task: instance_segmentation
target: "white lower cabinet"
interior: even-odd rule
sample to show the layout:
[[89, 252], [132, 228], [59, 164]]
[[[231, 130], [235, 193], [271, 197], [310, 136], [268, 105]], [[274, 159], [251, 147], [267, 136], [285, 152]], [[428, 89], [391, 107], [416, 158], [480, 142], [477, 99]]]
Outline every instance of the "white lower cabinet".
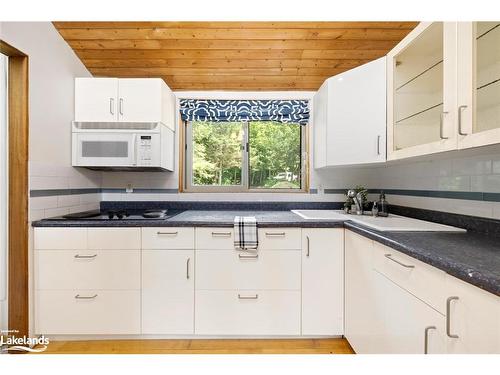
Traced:
[[196, 290], [195, 334], [204, 335], [300, 335], [300, 308], [301, 304], [300, 291], [244, 290], [246, 291], [228, 290]]
[[447, 339], [447, 349], [449, 353], [462, 354], [467, 353], [488, 354], [493, 353], [500, 354], [500, 298], [494, 295], [462, 281], [447, 274], [446, 284], [449, 327], [448, 331], [449, 335]]
[[[437, 311], [374, 269], [375, 262], [378, 255], [376, 247], [381, 246], [366, 238], [346, 230], [345, 238], [346, 306], [345, 310], [346, 318], [345, 335], [356, 353], [363, 354], [403, 353], [410, 354], [445, 353], [444, 325], [445, 317]], [[408, 280], [408, 275], [402, 274], [402, 280]], [[400, 276], [396, 271], [395, 275]]]
[[345, 335], [355, 352], [367, 354], [382, 352], [383, 322], [383, 312], [381, 308], [381, 294], [374, 282], [375, 274], [373, 270], [373, 241], [347, 230], [345, 234]]
[[141, 334], [141, 250], [140, 243], [141, 233], [140, 228], [35, 228], [34, 235], [35, 265], [35, 333], [40, 334], [60, 335], [99, 334]]
[[344, 228], [303, 228], [302, 233], [302, 335], [344, 335], [344, 329]]
[[445, 328], [445, 317], [441, 314], [379, 273], [374, 271], [374, 285], [378, 290], [377, 294], [380, 299], [377, 303], [379, 316], [383, 316], [381, 333], [377, 346], [373, 348], [375, 353], [400, 354], [438, 354], [446, 352]]
[[500, 298], [462, 281], [406, 255], [346, 230], [345, 244], [346, 260], [345, 266], [346, 278], [346, 337], [356, 352], [361, 354], [374, 353], [465, 353], [500, 353]]
[[142, 334], [194, 334], [193, 322], [194, 318], [194, 250], [142, 250]]
[[104, 335], [109, 334], [140, 334], [140, 306], [141, 294], [140, 290], [129, 291], [125, 290], [116, 291], [102, 290], [38, 290], [35, 294], [35, 325], [37, 334], [67, 334], [71, 335], [86, 334]]

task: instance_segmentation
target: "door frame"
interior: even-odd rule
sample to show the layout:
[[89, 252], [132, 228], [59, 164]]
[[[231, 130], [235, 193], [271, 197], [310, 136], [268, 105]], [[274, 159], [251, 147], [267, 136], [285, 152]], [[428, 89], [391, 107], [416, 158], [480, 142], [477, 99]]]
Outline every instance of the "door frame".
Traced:
[[14, 330], [17, 337], [29, 334], [29, 293], [28, 270], [28, 233], [29, 228], [28, 205], [28, 170], [29, 148], [29, 125], [28, 56], [0, 39], [0, 52], [8, 57], [8, 67], [9, 71], [8, 84], [8, 132], [9, 136], [8, 145], [9, 170], [8, 239], [8, 330]]

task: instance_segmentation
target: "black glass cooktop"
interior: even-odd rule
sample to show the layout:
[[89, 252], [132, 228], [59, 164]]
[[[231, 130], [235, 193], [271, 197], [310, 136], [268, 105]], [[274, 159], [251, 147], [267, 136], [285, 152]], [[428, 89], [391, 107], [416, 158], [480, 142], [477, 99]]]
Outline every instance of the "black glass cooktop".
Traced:
[[167, 210], [155, 209], [153, 210], [130, 211], [128, 210], [112, 210], [104, 211], [96, 210], [73, 213], [55, 217], [43, 219], [43, 220], [56, 221], [61, 221], [70, 220], [74, 221], [83, 220], [87, 221], [90, 220], [166, 220], [184, 211], [182, 210]]

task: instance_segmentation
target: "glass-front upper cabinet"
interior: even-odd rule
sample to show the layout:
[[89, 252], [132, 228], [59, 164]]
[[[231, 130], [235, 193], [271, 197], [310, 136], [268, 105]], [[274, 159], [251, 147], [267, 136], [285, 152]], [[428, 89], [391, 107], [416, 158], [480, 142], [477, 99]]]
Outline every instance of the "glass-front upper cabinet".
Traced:
[[458, 142], [459, 148], [475, 147], [489, 144], [500, 143], [500, 21], [498, 22], [468, 22], [458, 23], [458, 94], [457, 109], [459, 137]]
[[397, 159], [450, 150], [456, 148], [457, 142], [455, 118], [456, 92], [456, 23], [440, 22], [421, 23], [388, 54], [387, 64], [388, 68], [387, 102], [388, 138], [388, 159]]

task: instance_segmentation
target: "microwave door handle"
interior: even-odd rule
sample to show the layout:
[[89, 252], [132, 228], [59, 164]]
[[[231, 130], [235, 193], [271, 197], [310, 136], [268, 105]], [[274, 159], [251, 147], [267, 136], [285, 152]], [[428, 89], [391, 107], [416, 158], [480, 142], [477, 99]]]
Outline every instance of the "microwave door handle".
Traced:
[[133, 155], [132, 164], [135, 166], [137, 166], [137, 134], [133, 134]]

